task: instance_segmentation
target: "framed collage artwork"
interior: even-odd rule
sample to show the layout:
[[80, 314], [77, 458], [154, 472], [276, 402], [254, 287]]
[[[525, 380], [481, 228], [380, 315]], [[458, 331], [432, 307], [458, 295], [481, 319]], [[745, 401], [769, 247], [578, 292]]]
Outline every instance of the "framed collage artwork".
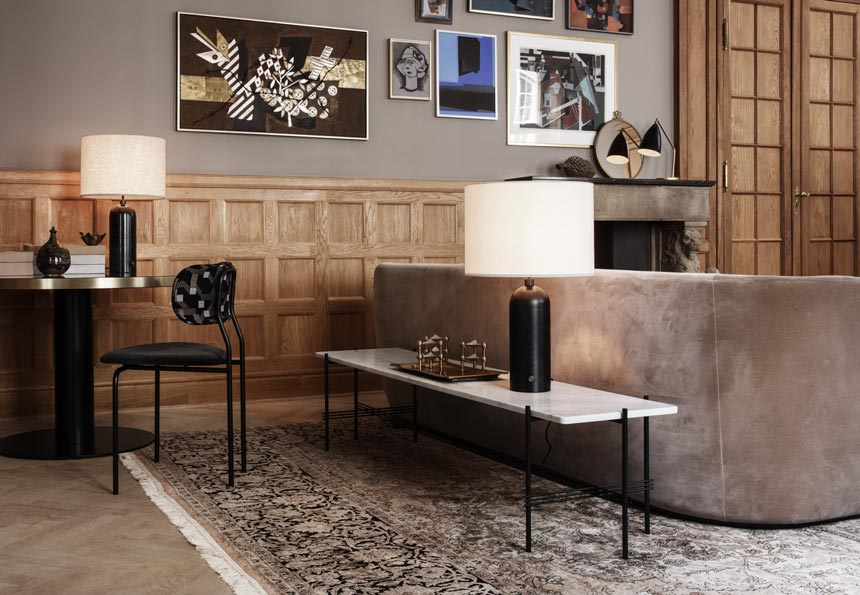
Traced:
[[575, 147], [591, 147], [597, 132], [606, 121], [611, 120], [617, 107], [617, 50], [616, 43], [576, 38], [508, 32], [507, 128], [509, 145]]
[[369, 135], [368, 82], [368, 31], [185, 13], [177, 14], [177, 130], [367, 140]]

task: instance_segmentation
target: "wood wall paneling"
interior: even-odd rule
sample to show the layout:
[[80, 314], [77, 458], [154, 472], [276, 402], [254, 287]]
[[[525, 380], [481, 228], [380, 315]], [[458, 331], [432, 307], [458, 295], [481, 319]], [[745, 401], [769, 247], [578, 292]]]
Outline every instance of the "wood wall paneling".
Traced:
[[[166, 200], [134, 202], [138, 227], [138, 270], [143, 274], [173, 275], [189, 264], [230, 260], [238, 267], [237, 311], [247, 342], [249, 399], [318, 394], [322, 391], [321, 363], [311, 354], [319, 349], [369, 347], [373, 344], [372, 295], [373, 268], [380, 262], [463, 262], [463, 183], [397, 180], [366, 180], [187, 175], [169, 175]], [[109, 211], [115, 203], [80, 199], [77, 173], [0, 171], [0, 244], [7, 246], [44, 242], [49, 226], [56, 225], [63, 243], [79, 243], [78, 231], [106, 231]], [[51, 295], [37, 292], [5, 293], [0, 304], [0, 416], [52, 411]], [[170, 308], [168, 288], [95, 293], [94, 356], [126, 345], [162, 341], [222, 342], [217, 327], [193, 327], [177, 321]], [[184, 374], [164, 374], [162, 400], [169, 404], [224, 401], [223, 380]], [[122, 406], [146, 406], [152, 403], [152, 374], [133, 371], [124, 382]], [[112, 366], [95, 365], [97, 408], [109, 409]], [[351, 373], [334, 380], [334, 390], [351, 390]], [[361, 380], [365, 388], [375, 387], [375, 380]]]

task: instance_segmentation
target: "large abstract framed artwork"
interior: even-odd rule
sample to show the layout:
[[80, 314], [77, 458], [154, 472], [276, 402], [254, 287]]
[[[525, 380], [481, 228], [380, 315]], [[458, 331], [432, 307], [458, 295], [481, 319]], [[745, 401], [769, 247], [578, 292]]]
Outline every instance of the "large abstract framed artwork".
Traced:
[[468, 8], [469, 12], [492, 14], [507, 16], [539, 19], [554, 20], [554, 0], [468, 0]]
[[422, 22], [444, 24], [452, 24], [452, 4], [453, 0], [415, 0], [416, 6], [416, 22]]
[[634, 22], [634, 0], [567, 0], [567, 28], [575, 30], [586, 30], [625, 34], [632, 34]]
[[185, 13], [178, 13], [177, 71], [178, 75], [177, 130], [366, 140], [368, 136], [368, 33], [364, 31]]
[[437, 87], [436, 116], [443, 117], [497, 120], [496, 39], [495, 35], [436, 30], [436, 83]]
[[508, 145], [589, 147], [593, 144], [596, 133], [617, 108], [617, 60], [615, 43], [573, 38], [508, 32]]
[[426, 41], [420, 41], [397, 39], [389, 39], [389, 99], [408, 99], [429, 101], [432, 97], [432, 90], [431, 43]]

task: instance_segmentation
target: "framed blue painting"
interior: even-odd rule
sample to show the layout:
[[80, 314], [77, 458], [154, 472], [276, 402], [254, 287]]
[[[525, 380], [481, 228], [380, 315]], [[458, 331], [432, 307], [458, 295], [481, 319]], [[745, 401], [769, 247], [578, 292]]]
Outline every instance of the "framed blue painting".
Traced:
[[436, 30], [436, 116], [441, 117], [494, 120], [498, 120], [497, 95], [496, 41], [495, 35]]

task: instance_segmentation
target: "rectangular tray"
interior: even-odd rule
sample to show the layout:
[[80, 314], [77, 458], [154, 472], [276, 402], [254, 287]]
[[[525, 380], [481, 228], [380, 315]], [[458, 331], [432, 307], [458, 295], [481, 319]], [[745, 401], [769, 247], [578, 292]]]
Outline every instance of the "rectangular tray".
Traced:
[[493, 369], [479, 370], [473, 370], [467, 367], [464, 373], [461, 374], [460, 363], [447, 362], [441, 374], [438, 370], [419, 369], [416, 362], [411, 363], [390, 363], [391, 367], [402, 371], [419, 375], [436, 380], [451, 382], [459, 382], [497, 379], [502, 374], [508, 373], [506, 371]]

